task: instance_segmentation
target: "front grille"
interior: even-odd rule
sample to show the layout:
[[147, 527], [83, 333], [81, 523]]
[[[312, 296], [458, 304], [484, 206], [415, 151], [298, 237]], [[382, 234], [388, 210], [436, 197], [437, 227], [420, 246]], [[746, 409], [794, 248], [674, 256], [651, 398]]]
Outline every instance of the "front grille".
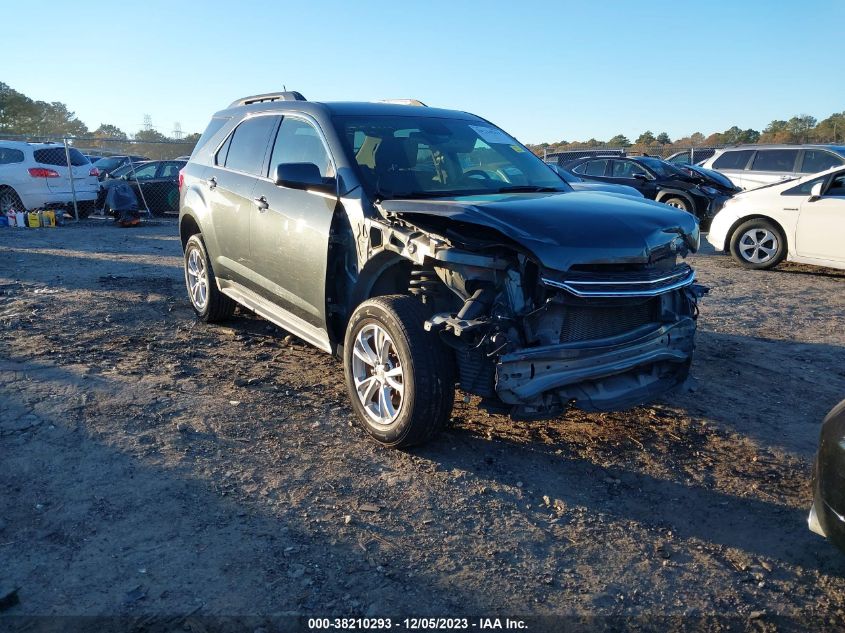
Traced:
[[627, 271], [591, 272], [580, 270], [572, 270], [566, 273], [564, 279], [543, 276], [542, 280], [547, 285], [565, 290], [578, 297], [612, 297], [655, 296], [693, 283], [696, 274], [689, 265], [682, 263], [668, 270], [656, 267]]
[[615, 306], [583, 306], [571, 305], [565, 306], [560, 333], [560, 343], [566, 343], [605, 338], [623, 334], [644, 325], [660, 321], [661, 298], [654, 298], [641, 302]]

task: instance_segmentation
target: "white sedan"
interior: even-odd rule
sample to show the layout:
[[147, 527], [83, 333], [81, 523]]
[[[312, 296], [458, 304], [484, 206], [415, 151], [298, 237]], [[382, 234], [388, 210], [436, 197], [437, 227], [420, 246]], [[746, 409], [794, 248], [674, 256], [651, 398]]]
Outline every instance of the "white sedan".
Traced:
[[845, 269], [845, 168], [840, 166], [799, 179], [781, 182], [738, 194], [729, 200], [713, 219], [707, 239], [718, 251], [729, 251], [735, 260], [746, 268], [763, 269], [774, 267], [785, 258], [790, 261], [836, 268]]

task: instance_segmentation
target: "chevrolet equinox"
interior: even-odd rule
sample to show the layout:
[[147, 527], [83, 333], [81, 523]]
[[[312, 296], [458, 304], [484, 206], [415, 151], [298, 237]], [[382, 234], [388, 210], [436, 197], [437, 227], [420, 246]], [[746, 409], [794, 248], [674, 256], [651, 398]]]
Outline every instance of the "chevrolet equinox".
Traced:
[[180, 230], [186, 283], [191, 304], [201, 320], [212, 323], [230, 317], [238, 303], [324, 351], [341, 356], [352, 405], [363, 428], [383, 445], [402, 447], [425, 442], [449, 420], [456, 386], [517, 417], [550, 418], [573, 406], [592, 411], [622, 409], [654, 399], [686, 382], [693, 351], [698, 299], [704, 291], [684, 257], [699, 248], [699, 226], [694, 216], [666, 205], [612, 193], [575, 191], [521, 143], [483, 118], [463, 112], [394, 103], [315, 103], [293, 91], [246, 97], [215, 114], [180, 176]]

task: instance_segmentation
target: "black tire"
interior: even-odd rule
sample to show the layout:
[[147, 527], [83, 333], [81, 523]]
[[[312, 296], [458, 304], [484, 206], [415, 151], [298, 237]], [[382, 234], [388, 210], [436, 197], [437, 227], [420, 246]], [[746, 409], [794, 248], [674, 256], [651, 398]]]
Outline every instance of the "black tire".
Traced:
[[[346, 331], [343, 356], [346, 382], [353, 408], [360, 424], [369, 435], [385, 446], [403, 448], [425, 443], [446, 426], [454, 403], [455, 383], [455, 369], [454, 358], [435, 333], [426, 332], [423, 327], [426, 317], [424, 307], [417, 298], [403, 295], [390, 295], [369, 299], [358, 306], [352, 315]], [[356, 388], [355, 372], [362, 369], [360, 355], [356, 361], [355, 345], [359, 335], [371, 330], [374, 325], [388, 334], [391, 360], [385, 360], [384, 368], [401, 367], [401, 383], [403, 387], [394, 419], [384, 423], [378, 422], [366, 408]], [[377, 377], [373, 373], [367, 380]]]
[[735, 261], [745, 268], [756, 270], [770, 269], [779, 264], [787, 254], [787, 246], [786, 239], [780, 228], [772, 222], [762, 218], [756, 218], [747, 221], [737, 227], [730, 236], [730, 252]]
[[[236, 305], [235, 301], [225, 295], [218, 289], [216, 279], [203, 241], [200, 234], [190, 236], [186, 244], [184, 256], [184, 271], [187, 291], [191, 305], [200, 320], [207, 323], [223, 321], [231, 317], [234, 312]], [[197, 295], [192, 289], [192, 280], [202, 276], [196, 268], [202, 262], [205, 279], [205, 301], [200, 301], [201, 292]], [[192, 266], [197, 275], [195, 277], [191, 271]], [[196, 261], [191, 260], [196, 253]]]
[[9, 187], [0, 188], [0, 212], [5, 216], [6, 212], [11, 209], [20, 212], [26, 212], [22, 202], [15, 190]]
[[688, 200], [678, 196], [670, 196], [660, 201], [666, 204], [687, 212], [692, 214], [692, 209]]

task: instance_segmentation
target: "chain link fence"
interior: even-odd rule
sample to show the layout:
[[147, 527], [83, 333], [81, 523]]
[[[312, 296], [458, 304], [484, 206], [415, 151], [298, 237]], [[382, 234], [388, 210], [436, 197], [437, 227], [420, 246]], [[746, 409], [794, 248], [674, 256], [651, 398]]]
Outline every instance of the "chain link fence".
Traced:
[[583, 157], [604, 156], [646, 155], [653, 156], [679, 164], [692, 164], [699, 163], [713, 156], [715, 152], [726, 146], [697, 146], [693, 147], [673, 146], [651, 146], [643, 148], [637, 147], [594, 146], [590, 147], [576, 148], [544, 152], [543, 158], [546, 162], [562, 166], [569, 162]]
[[142, 216], [160, 216], [178, 213], [179, 195], [179, 175], [194, 147], [195, 141], [126, 139], [120, 138], [28, 136], [2, 134], [0, 138], [0, 216], [10, 223], [9, 212], [53, 211], [57, 218], [110, 217], [125, 209], [116, 207], [136, 207]]

